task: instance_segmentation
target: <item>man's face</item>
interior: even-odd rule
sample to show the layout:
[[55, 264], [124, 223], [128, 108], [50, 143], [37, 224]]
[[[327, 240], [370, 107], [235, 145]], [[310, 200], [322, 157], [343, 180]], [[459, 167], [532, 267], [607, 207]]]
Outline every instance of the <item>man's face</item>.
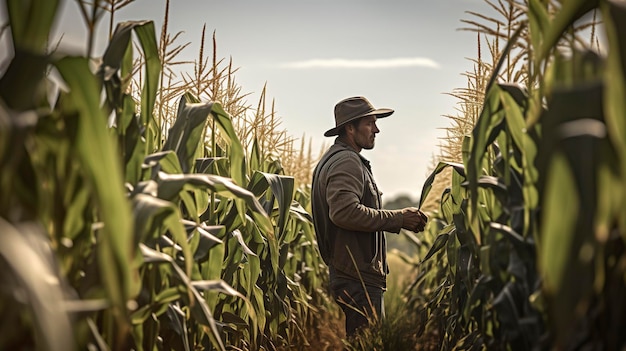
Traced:
[[353, 129], [353, 139], [355, 144], [360, 148], [369, 150], [373, 148], [375, 143], [375, 135], [380, 132], [376, 124], [377, 116], [367, 116], [360, 119], [357, 127]]

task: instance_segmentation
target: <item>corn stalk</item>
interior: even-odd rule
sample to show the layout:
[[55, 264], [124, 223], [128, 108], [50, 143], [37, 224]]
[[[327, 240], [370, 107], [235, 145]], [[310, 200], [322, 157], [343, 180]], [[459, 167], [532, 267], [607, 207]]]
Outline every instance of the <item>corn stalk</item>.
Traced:
[[[441, 349], [525, 349], [538, 348], [573, 349], [606, 347], [613, 349], [623, 348], [626, 342], [620, 331], [624, 326], [626, 310], [618, 297], [624, 290], [624, 259], [624, 179], [624, 90], [624, 31], [620, 29], [625, 11], [623, 3], [611, 1], [570, 1], [559, 3], [530, 1], [516, 4], [525, 14], [502, 52], [486, 89], [484, 105], [472, 133], [464, 139], [462, 163], [441, 162], [423, 187], [422, 201], [428, 196], [435, 177], [445, 168], [454, 168], [451, 184], [441, 196], [441, 207], [423, 239], [431, 244], [419, 263], [420, 275], [414, 284], [411, 304], [420, 312], [431, 316], [433, 322], [427, 327], [439, 332]], [[608, 39], [607, 57], [594, 52], [592, 42], [581, 48], [578, 31], [591, 28], [581, 18], [601, 11], [605, 34]], [[507, 69], [512, 47], [518, 47], [520, 38], [524, 38], [527, 67], [523, 71], [526, 78], [524, 86], [501, 82], [503, 77], [518, 77]]]

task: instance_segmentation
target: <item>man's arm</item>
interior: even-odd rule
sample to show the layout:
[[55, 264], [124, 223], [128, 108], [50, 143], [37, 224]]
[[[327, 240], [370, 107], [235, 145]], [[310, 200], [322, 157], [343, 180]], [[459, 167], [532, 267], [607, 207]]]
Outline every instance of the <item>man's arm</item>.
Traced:
[[365, 188], [365, 183], [361, 161], [357, 154], [347, 154], [329, 170], [326, 192], [331, 220], [338, 226], [347, 230], [368, 232], [377, 231], [385, 231], [397, 233], [403, 228], [415, 232], [420, 232], [424, 230], [428, 217], [418, 208], [412, 207], [396, 210], [378, 210], [362, 205], [359, 198], [363, 191], [370, 191]]
[[329, 170], [326, 192], [331, 220], [338, 226], [347, 230], [369, 232], [381, 230], [398, 233], [403, 225], [403, 217], [402, 210], [378, 210], [361, 205], [359, 198], [364, 190], [365, 184], [361, 161], [357, 154], [350, 153], [334, 164]]

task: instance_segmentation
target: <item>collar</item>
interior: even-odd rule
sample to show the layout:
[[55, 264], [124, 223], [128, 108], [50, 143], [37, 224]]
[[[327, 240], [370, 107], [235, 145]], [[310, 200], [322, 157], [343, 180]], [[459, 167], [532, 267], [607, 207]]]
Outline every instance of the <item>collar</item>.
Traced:
[[346, 149], [355, 153], [358, 155], [362, 162], [371, 173], [371, 168], [370, 161], [368, 160], [364, 157], [358, 152], [354, 150], [351, 146], [346, 143], [342, 141], [337, 137], [335, 140], [334, 145], [340, 148]]

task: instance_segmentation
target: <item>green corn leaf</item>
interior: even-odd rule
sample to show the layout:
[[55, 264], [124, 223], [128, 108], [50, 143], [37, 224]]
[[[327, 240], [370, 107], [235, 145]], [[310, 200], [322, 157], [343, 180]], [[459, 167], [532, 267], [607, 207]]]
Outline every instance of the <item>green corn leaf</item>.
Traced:
[[520, 323], [521, 323], [518, 312], [519, 308], [517, 305], [517, 301], [519, 301], [517, 289], [514, 282], [508, 282], [493, 300], [493, 305], [498, 314], [498, 320], [502, 325], [502, 329], [506, 334], [508, 338], [511, 338], [515, 332], [519, 332], [521, 328]]
[[311, 213], [304, 208], [300, 203], [294, 200], [290, 208], [290, 213], [298, 219], [296, 220], [303, 222], [312, 223], [313, 219]]
[[[144, 84], [142, 88], [141, 101], [141, 122], [143, 126], [147, 126], [149, 131], [155, 132], [156, 125], [153, 116], [153, 110], [155, 102], [161, 66], [160, 62], [153, 21], [129, 21], [118, 24], [106, 50], [103, 56], [103, 61], [100, 70], [104, 81], [110, 80], [113, 76], [118, 74], [118, 72], [128, 58], [127, 54], [129, 50], [132, 50], [131, 43], [131, 35], [134, 30], [142, 48], [145, 67], [145, 73], [143, 77]], [[148, 134], [147, 139], [151, 140], [152, 136]], [[153, 150], [152, 145], [147, 150]]]
[[[547, 10], [545, 3], [539, 0], [530, 0], [528, 3], [528, 19], [530, 32], [529, 35], [531, 44], [533, 48], [537, 48], [541, 47], [542, 42], [544, 34], [549, 27], [550, 23], [550, 17]], [[536, 59], [535, 62], [539, 62]]]
[[503, 234], [510, 242], [516, 246], [518, 251], [528, 250], [529, 246], [535, 245], [534, 244], [533, 240], [530, 238], [525, 238], [510, 227], [506, 225], [500, 223], [494, 222], [490, 222], [489, 225], [490, 229], [496, 232]]
[[181, 221], [181, 215], [178, 209], [173, 203], [144, 194], [138, 194], [133, 197], [133, 212], [135, 219], [135, 232], [139, 237], [136, 238], [136, 245], [145, 242], [149, 239], [155, 239], [161, 236], [167, 230], [171, 234], [177, 245], [181, 246], [185, 261], [187, 275], [191, 275], [193, 260], [193, 255], [189, 245], [186, 231]]
[[170, 150], [158, 152], [146, 156], [143, 162], [142, 168], [152, 170], [151, 175], [151, 179], [157, 179], [159, 172], [164, 172], [170, 174], [179, 174], [184, 173], [175, 152]]
[[[200, 272], [203, 280], [213, 280], [222, 279], [222, 276], [224, 261], [228, 254], [226, 251], [226, 245], [216, 245], [211, 248], [209, 252], [207, 252], [208, 260], [201, 264]], [[214, 311], [218, 303], [217, 294], [209, 293], [206, 299], [210, 309]]]
[[461, 147], [463, 164], [464, 165], [466, 166], [470, 164], [471, 150], [472, 150], [473, 140], [471, 135], [464, 135]]
[[602, 158], [602, 160], [597, 168], [597, 191], [598, 207], [596, 213], [596, 237], [601, 244], [605, 243], [609, 240], [610, 232], [615, 224], [614, 220], [623, 216], [623, 208], [626, 207], [624, 194], [616, 189], [623, 189], [625, 185], [623, 178], [620, 178], [620, 171], [617, 152], [605, 142], [604, 145], [604, 150], [599, 152]]
[[241, 232], [237, 230], [236, 230], [231, 233], [230, 233], [238, 242], [240, 246], [241, 250], [241, 252], [247, 255], [252, 256], [257, 256], [247, 245], [245, 240], [243, 237]]
[[[602, 12], [605, 22], [608, 45], [607, 67], [605, 73], [606, 94], [604, 103], [606, 123], [608, 127], [609, 136], [619, 154], [621, 169], [621, 183], [626, 185], [626, 120], [623, 116], [626, 116], [626, 81], [626, 38], [625, 34], [626, 14], [626, 7], [623, 2], [615, 1], [608, 1], [602, 5]], [[622, 211], [619, 217], [619, 224], [622, 235], [626, 240], [626, 212]], [[626, 198], [626, 186], [622, 186], [622, 198]]]
[[301, 204], [294, 200], [293, 200], [289, 210], [289, 215], [292, 226], [287, 228], [283, 243], [290, 243], [302, 237], [300, 233], [304, 233], [304, 237], [308, 238], [312, 241], [315, 236], [311, 214], [304, 209]]
[[278, 240], [282, 243], [284, 239], [285, 229], [289, 215], [294, 194], [295, 180], [293, 177], [267, 173], [256, 171], [253, 175], [247, 188], [258, 197], [270, 191], [271, 204], [273, 208], [274, 199], [276, 199], [278, 206], [278, 215], [277, 228]]
[[104, 80], [108, 80], [115, 75], [116, 75], [123, 65], [125, 57], [131, 45], [131, 35], [135, 27], [146, 25], [149, 21], [129, 21], [127, 22], [119, 23], [116, 28], [102, 57], [102, 63], [100, 68], [100, 72]]
[[440, 206], [442, 215], [445, 223], [453, 223], [453, 215], [458, 207], [454, 202], [452, 197], [450, 188], [445, 188], [441, 195]]
[[[179, 279], [186, 288], [190, 295], [187, 302], [193, 317], [200, 323], [210, 328], [209, 336], [214, 346], [224, 351], [225, 347], [222, 341], [214, 318], [204, 298], [193, 285], [190, 279], [177, 265], [172, 257], [164, 253], [152, 249], [142, 244], [138, 244], [143, 255], [144, 262], [149, 263], [167, 263], [172, 269], [173, 276]], [[185, 297], [185, 295], [180, 296]]]
[[22, 50], [18, 50], [6, 69], [0, 80], [0, 96], [5, 104], [12, 109], [18, 111], [22, 111], [36, 108], [40, 101], [46, 101], [43, 94], [44, 79], [49, 62], [50, 63], [49, 59], [45, 56]]
[[[30, 310], [29, 317], [25, 318], [33, 323], [33, 331], [36, 348], [41, 350], [60, 351], [74, 349], [74, 342], [72, 317], [66, 310], [63, 302], [66, 298], [63, 288], [63, 279], [56, 267], [56, 260], [46, 235], [40, 227], [30, 223], [25, 223], [15, 226], [0, 217], [0, 233], [2, 233], [2, 245], [0, 245], [0, 276], [3, 282], [3, 289], [8, 289], [3, 299], [9, 296], [21, 296], [19, 304], [12, 300], [3, 301], [3, 312], [12, 313], [8, 312], [12, 305], [19, 305], [25, 300]], [[3, 330], [4, 335], [12, 331], [20, 333], [24, 332], [22, 328], [13, 329], [9, 324], [3, 323], [10, 330]], [[15, 340], [20, 343], [25, 340]]]
[[483, 175], [479, 178], [477, 183], [478, 187], [488, 189], [492, 191], [492, 192], [499, 201], [499, 207], [507, 206], [509, 192], [507, 187], [502, 181], [502, 180], [496, 177]]
[[524, 218], [524, 228], [530, 231], [530, 212], [538, 206], [539, 197], [536, 188], [536, 184], [539, 179], [539, 173], [535, 165], [537, 154], [537, 146], [535, 142], [528, 134], [526, 123], [524, 118], [525, 108], [528, 104], [528, 98], [521, 88], [515, 85], [500, 85], [503, 89], [501, 96], [501, 102], [505, 112], [505, 117], [508, 134], [517, 148], [521, 153], [524, 182], [523, 187], [525, 215]]
[[[458, 248], [456, 252], [458, 259], [456, 265], [456, 277], [467, 289], [471, 289], [473, 285], [474, 273], [475, 270], [474, 265], [475, 265], [473, 257], [472, 249], [468, 246], [462, 243]], [[458, 307], [463, 308], [463, 304]], [[457, 230], [457, 235], [459, 232]]]
[[84, 212], [88, 212], [91, 208], [89, 205], [90, 201], [90, 194], [87, 187], [85, 187], [83, 182], [75, 178], [74, 179], [74, 188], [67, 192], [67, 197], [65, 205], [66, 211], [65, 219], [63, 223], [63, 235], [67, 238], [74, 240], [80, 234], [85, 230], [86, 221], [84, 220], [89, 216]]
[[[232, 179], [214, 175], [200, 174], [168, 174], [161, 172], [159, 175], [159, 197], [166, 200], [175, 198], [183, 189], [186, 185], [193, 187], [205, 189], [210, 189], [218, 195], [235, 200], [239, 200], [246, 204], [250, 210], [256, 224], [263, 232], [272, 237], [274, 236], [274, 230], [270, 220], [267, 214], [253, 193], [233, 183]], [[238, 207], [240, 217], [245, 215], [246, 211]]]
[[163, 147], [164, 151], [173, 150], [178, 157], [183, 173], [189, 173], [194, 165], [196, 152], [203, 144], [205, 127], [212, 109], [213, 103], [192, 103], [188, 102], [189, 96], [183, 95], [180, 100], [177, 116], [173, 126], [169, 130], [167, 138]]
[[499, 95], [501, 90], [498, 85], [494, 85], [487, 93], [482, 111], [472, 132], [472, 143], [466, 166], [466, 170], [468, 178], [470, 195], [472, 203], [472, 208], [476, 208], [477, 194], [477, 181], [483, 172], [482, 166], [487, 148], [495, 139], [503, 127], [504, 113], [501, 108]]
[[[508, 133], [517, 147], [522, 151], [524, 175], [527, 182], [536, 183], [538, 175], [534, 165], [535, 159], [537, 152], [535, 143], [528, 134], [524, 116], [524, 108], [527, 104], [528, 99], [525, 94], [519, 87], [515, 86], [507, 85], [501, 94], [501, 102], [505, 112], [505, 117]], [[537, 204], [528, 204], [533, 207]]]
[[136, 103], [132, 95], [126, 93], [132, 82], [132, 79], [125, 79], [132, 76], [134, 67], [133, 66], [134, 55], [133, 46], [130, 42], [121, 61], [121, 66], [119, 70], [122, 84], [120, 84], [120, 93], [123, 93], [124, 99], [122, 109], [122, 115], [120, 119], [121, 122], [120, 126], [124, 131], [128, 128], [131, 121], [135, 120], [136, 112]]
[[242, 318], [241, 317], [230, 312], [224, 312], [222, 315], [222, 320], [224, 323], [233, 324], [241, 328], [244, 328], [248, 326], [248, 323]]
[[19, 0], [6, 0], [6, 7], [13, 44], [17, 51], [23, 50], [31, 53], [42, 54], [46, 52], [51, 30], [55, 19], [60, 0], [31, 0], [27, 1]]
[[535, 49], [539, 51], [537, 58], [537, 62], [544, 61], [555, 48], [558, 41], [571, 25], [585, 14], [598, 7], [599, 0], [569, 0], [567, 1], [563, 1], [560, 9], [553, 20], [550, 27], [545, 31], [543, 45]]
[[[444, 252], [446, 258], [448, 262], [448, 267], [446, 267], [451, 278], [451, 281], [454, 282], [453, 290], [461, 289], [462, 285], [456, 274], [457, 270], [457, 265], [459, 261], [459, 252], [460, 244], [457, 239], [457, 229], [455, 225], [451, 225], [452, 229], [448, 230], [449, 234], [449, 238], [444, 244], [442, 248], [446, 250]], [[453, 296], [455, 293], [453, 291]], [[458, 297], [458, 292], [456, 294]]]
[[[126, 78], [132, 76], [133, 66], [133, 46], [129, 43], [128, 48], [122, 60], [120, 71], [120, 89], [116, 93], [122, 97], [121, 107], [117, 101], [111, 107], [116, 107], [119, 114], [116, 126], [120, 135], [120, 139], [123, 139], [122, 150], [126, 167], [125, 180], [131, 184], [135, 184], [141, 180], [141, 167], [143, 159], [147, 153], [146, 145], [146, 141], [142, 134], [142, 129], [141, 120], [136, 114], [136, 102], [132, 95], [126, 93], [132, 81]], [[105, 89], [109, 89], [107, 85], [105, 81]], [[112, 93], [107, 90], [107, 95]]]
[[432, 187], [434, 181], [437, 174], [441, 173], [445, 168], [449, 167], [453, 167], [456, 172], [465, 178], [465, 169], [463, 165], [458, 163], [448, 162], [439, 162], [437, 166], [425, 181], [422, 190], [418, 206], [420, 209], [427, 197]]
[[220, 160], [224, 160], [227, 158], [219, 157], [211, 157], [207, 158], [198, 158], [195, 160], [194, 173], [198, 173], [213, 174], [219, 175], [220, 174], [215, 172], [215, 164]]
[[[181, 337], [181, 342], [185, 351], [191, 351], [189, 340], [188, 329], [186, 324], [187, 322], [186, 317], [187, 313], [180, 308], [178, 303], [173, 303], [168, 305], [166, 313], [169, 322], [169, 326], [175, 331], [175, 333]], [[206, 345], [208, 349], [208, 345]]]
[[445, 246], [447, 242], [450, 235], [449, 233], [442, 233], [437, 236], [437, 237], [435, 241], [424, 258], [422, 259], [422, 263], [426, 261]]
[[[247, 263], [244, 270], [240, 271], [243, 273], [243, 278], [240, 283], [240, 287], [244, 288], [245, 293], [247, 298], [250, 299], [252, 298], [254, 289], [258, 288], [258, 284], [265, 279], [261, 276], [263, 272], [265, 272], [264, 268], [261, 264], [261, 258], [257, 255], [247, 255]], [[246, 305], [249, 309], [253, 306], [249, 304], [249, 301], [246, 301]], [[263, 254], [262, 249], [258, 249], [259, 253]]]
[[257, 286], [255, 286], [251, 296], [249, 298], [254, 310], [257, 311], [257, 324], [260, 330], [267, 330], [267, 319], [273, 317], [266, 310], [264, 302], [265, 298], [264, 291]]
[[246, 177], [246, 166], [245, 155], [243, 147], [232, 124], [232, 121], [230, 117], [224, 110], [221, 104], [217, 103], [214, 103], [211, 111], [218, 126], [222, 132], [222, 136], [229, 146], [229, 152], [228, 156], [230, 160], [230, 177], [240, 186], [244, 186], [247, 184]]
[[[222, 280], [213, 280], [211, 281], [196, 281], [192, 282], [192, 286], [199, 290], [208, 290], [215, 291], [232, 296], [237, 297], [245, 302], [247, 307], [248, 320], [250, 324], [250, 330], [253, 334], [251, 339], [254, 340], [256, 339], [256, 332], [258, 329], [256, 323], [257, 318], [254, 307], [253, 307], [248, 299], [232, 287]], [[248, 325], [240, 316], [236, 320], [244, 322], [244, 325]], [[230, 315], [230, 320], [234, 314], [226, 314], [228, 319], [228, 315]]]
[[[546, 188], [543, 218], [547, 219], [541, 224], [542, 242], [539, 248], [539, 265], [543, 278], [543, 286], [548, 295], [557, 296], [561, 296], [555, 306], [554, 315], [561, 330], [566, 327], [573, 318], [573, 301], [563, 301], [566, 296], [569, 300], [574, 295], [572, 289], [567, 293], [560, 295], [561, 290], [571, 288], [566, 285], [566, 277], [568, 273], [568, 268], [576, 258], [571, 255], [575, 255], [574, 240], [576, 220], [580, 206], [575, 184], [571, 170], [563, 156], [557, 153], [551, 162], [551, 168], [548, 174]], [[570, 287], [576, 289], [581, 287]]]
[[465, 306], [463, 314], [469, 320], [472, 313], [476, 310], [481, 310], [483, 305], [482, 300], [491, 292], [494, 279], [493, 277], [482, 275], [477, 281], [473, 287], [471, 291], [469, 296], [468, 301]]
[[[75, 110], [80, 115], [75, 149], [95, 198], [102, 220], [105, 224], [98, 246], [98, 256], [106, 288], [114, 306], [123, 312], [126, 308], [126, 302], [139, 293], [139, 283], [136, 279], [137, 268], [133, 261], [135, 260], [131, 234], [132, 222], [130, 207], [123, 191], [122, 173], [116, 146], [107, 129], [105, 116], [100, 108], [100, 94], [98, 82], [92, 74], [85, 58], [67, 57], [57, 61], [56, 66], [69, 88], [68, 96]], [[124, 327], [126, 321], [120, 312], [120, 327]]]
[[[118, 24], [115, 31], [103, 56], [103, 61], [99, 69], [99, 73], [106, 90], [110, 108], [114, 109], [117, 117], [116, 125], [123, 141], [123, 152], [126, 165], [126, 180], [134, 184], [139, 181], [141, 161], [147, 152], [155, 149], [153, 145], [158, 128], [155, 124], [152, 114], [156, 97], [160, 68], [160, 64], [154, 31], [154, 25], [152, 21], [129, 21]], [[141, 114], [140, 118], [135, 117], [135, 102], [132, 96], [126, 92], [131, 81], [127, 78], [132, 74], [133, 54], [133, 45], [131, 38], [133, 30], [137, 35], [144, 53], [142, 56], [145, 68], [142, 78], [144, 83], [141, 98]], [[142, 135], [141, 130], [147, 127], [147, 132]]]
[[152, 299], [150, 304], [142, 306], [131, 314], [131, 320], [134, 325], [140, 325], [147, 321], [152, 315], [159, 316], [166, 312], [172, 302], [178, 301], [181, 297], [180, 290], [176, 287], [171, 287], [162, 290]]
[[[263, 235], [261, 230], [256, 224], [254, 219], [246, 215], [246, 231], [253, 242], [257, 243], [264, 248], [264, 254], [260, 257], [265, 260], [265, 262], [269, 261], [270, 266], [264, 265], [263, 269], [265, 273], [270, 271], [269, 276], [276, 276], [280, 267], [279, 262], [280, 257], [279, 244], [275, 236], [276, 235]], [[282, 247], [288, 247], [286, 245]]]
[[[141, 120], [148, 125], [148, 129], [153, 128], [155, 135], [161, 135], [156, 129], [160, 130], [160, 126], [156, 124], [153, 114], [157, 91], [159, 86], [159, 78], [161, 70], [161, 65], [158, 47], [155, 34], [154, 21], [147, 21], [145, 22], [136, 22], [137, 24], [134, 28], [135, 32], [143, 50], [143, 59], [145, 63], [145, 73], [143, 77], [144, 84], [142, 88], [141, 101]], [[152, 140], [149, 134], [147, 139]], [[152, 147], [147, 149], [152, 152]], [[160, 139], [156, 141], [160, 144]]]
[[190, 238], [190, 243], [193, 238], [197, 238], [197, 242], [193, 251], [194, 253], [194, 262], [205, 262], [209, 257], [209, 251], [215, 246], [223, 243], [222, 237], [223, 239], [226, 234], [225, 227], [220, 225], [212, 226], [201, 224], [187, 220], [181, 220], [186, 229]]
[[255, 137], [252, 144], [252, 147], [249, 159], [250, 165], [249, 164], [249, 169], [254, 170], [261, 170], [262, 168], [262, 158], [260, 149], [258, 143], [258, 139]]

